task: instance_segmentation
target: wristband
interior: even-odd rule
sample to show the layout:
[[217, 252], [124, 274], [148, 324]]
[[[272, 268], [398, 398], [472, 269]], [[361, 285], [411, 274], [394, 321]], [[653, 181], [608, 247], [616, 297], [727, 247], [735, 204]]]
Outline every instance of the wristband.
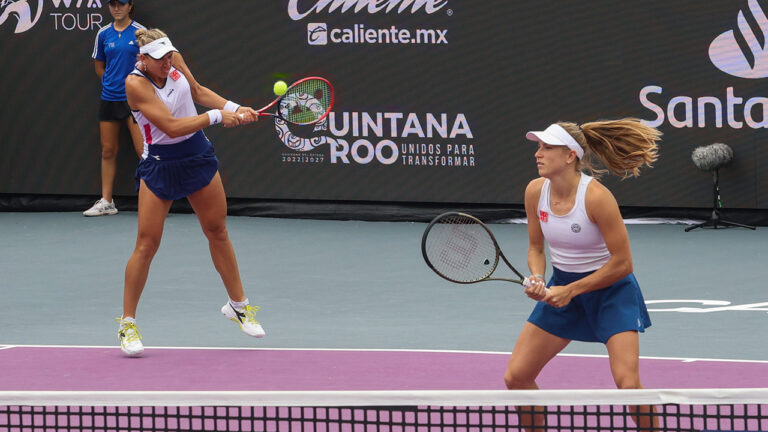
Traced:
[[231, 101], [227, 101], [224, 106], [223, 109], [227, 111], [236, 112], [239, 108], [241, 106]]
[[533, 276], [542, 280], [546, 280], [544, 276], [545, 275], [538, 274], [534, 274]]
[[221, 111], [216, 109], [214, 109], [206, 112], [209, 118], [209, 125], [212, 125], [221, 123], [223, 119]]

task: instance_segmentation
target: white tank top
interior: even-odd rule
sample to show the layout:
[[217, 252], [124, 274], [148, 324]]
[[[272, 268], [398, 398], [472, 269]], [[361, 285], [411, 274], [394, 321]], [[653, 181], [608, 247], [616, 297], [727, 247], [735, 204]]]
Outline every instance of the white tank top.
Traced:
[[[163, 87], [159, 87], [150, 79], [136, 68], [130, 74], [137, 75], [146, 78], [153, 86], [156, 95], [168, 108], [174, 118], [180, 118], [198, 115], [191, 94], [190, 85], [183, 73], [172, 67]], [[146, 158], [148, 154], [148, 145], [174, 144], [188, 139], [194, 133], [174, 138], [170, 137], [153, 124], [139, 111], [131, 111], [138, 124], [144, 138], [144, 149], [142, 158]]]
[[560, 270], [568, 272], [582, 273], [596, 270], [603, 266], [611, 257], [598, 226], [589, 219], [586, 210], [585, 198], [588, 185], [593, 178], [582, 173], [573, 207], [568, 214], [560, 216], [552, 214], [550, 206], [550, 182], [547, 178], [543, 184], [538, 205], [538, 213], [540, 225], [544, 236], [548, 244], [552, 265]]

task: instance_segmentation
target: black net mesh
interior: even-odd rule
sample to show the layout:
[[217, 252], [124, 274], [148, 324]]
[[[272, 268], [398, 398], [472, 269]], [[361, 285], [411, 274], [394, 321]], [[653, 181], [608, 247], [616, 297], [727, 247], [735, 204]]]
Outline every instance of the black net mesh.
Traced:
[[676, 431], [768, 431], [768, 404], [732, 404], [696, 405], [672, 404], [654, 405], [651, 411], [647, 406], [605, 405], [569, 405], [524, 407], [498, 406], [476, 407], [438, 406], [301, 407], [229, 406], [191, 407], [161, 406], [136, 407], [125, 406], [0, 406], [0, 430], [9, 432], [22, 431], [313, 431], [365, 432], [370, 431], [404, 431], [423, 432], [440, 431], [471, 432], [523, 430], [558, 431], [632, 431], [653, 430]]

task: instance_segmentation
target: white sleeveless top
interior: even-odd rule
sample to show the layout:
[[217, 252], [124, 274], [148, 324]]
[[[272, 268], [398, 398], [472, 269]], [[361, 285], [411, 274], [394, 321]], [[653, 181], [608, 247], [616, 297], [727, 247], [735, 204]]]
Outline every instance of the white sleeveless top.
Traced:
[[598, 226], [589, 219], [586, 210], [585, 198], [588, 185], [593, 178], [582, 173], [573, 207], [568, 214], [561, 216], [552, 214], [550, 206], [550, 180], [546, 179], [543, 185], [538, 205], [538, 213], [540, 225], [548, 244], [552, 265], [560, 270], [568, 272], [581, 273], [597, 270], [605, 264], [611, 257]]
[[[181, 71], [172, 67], [163, 87], [159, 87], [138, 69], [134, 69], [130, 74], [137, 75], [145, 78], [153, 85], [156, 96], [168, 107], [174, 118], [190, 117], [198, 115], [191, 93], [189, 82]], [[146, 158], [148, 154], [148, 145], [174, 144], [185, 140], [195, 134], [190, 134], [174, 138], [170, 137], [153, 124], [139, 111], [131, 111], [138, 124], [144, 138], [144, 149], [142, 158]]]

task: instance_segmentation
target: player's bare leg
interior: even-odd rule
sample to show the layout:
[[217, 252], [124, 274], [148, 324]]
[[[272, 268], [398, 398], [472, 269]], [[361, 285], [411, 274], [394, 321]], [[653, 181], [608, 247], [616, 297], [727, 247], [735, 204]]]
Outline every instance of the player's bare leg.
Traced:
[[235, 253], [228, 235], [226, 224], [227, 205], [224, 188], [218, 172], [208, 185], [189, 196], [188, 199], [198, 217], [201, 227], [209, 242], [209, 248], [214, 265], [221, 277], [230, 299], [221, 309], [222, 314], [237, 324], [242, 331], [253, 337], [262, 337], [266, 334], [259, 322], [254, 317], [259, 308], [249, 304], [243, 289]]
[[[639, 375], [639, 342], [638, 331], [627, 331], [612, 336], [606, 343], [608, 351], [611, 370], [617, 389], [643, 389]], [[632, 417], [639, 430], [659, 430], [659, 419], [651, 413], [656, 413], [655, 406], [628, 406], [629, 411], [633, 413]]]
[[138, 206], [138, 230], [135, 248], [126, 266], [124, 296], [124, 308], [123, 317], [135, 317], [138, 303], [146, 282], [151, 262], [160, 245], [165, 220], [170, 209], [172, 201], [164, 200], [152, 193], [142, 179], [140, 183]]
[[101, 157], [102, 198], [109, 202], [113, 202], [113, 189], [116, 171], [116, 161], [119, 144], [119, 138], [120, 122], [114, 121], [100, 121], [100, 134], [102, 150]]
[[230, 298], [238, 303], [246, 299], [243, 289], [235, 253], [228, 235], [226, 224], [227, 205], [224, 189], [219, 173], [217, 173], [208, 185], [189, 196], [188, 200], [197, 215], [202, 229], [209, 242], [210, 253], [215, 267], [221, 277]]
[[[521, 331], [507, 365], [504, 377], [506, 387], [511, 390], [533, 390], [538, 388], [535, 380], [545, 365], [568, 345], [570, 340], [553, 335], [527, 321]], [[520, 425], [530, 432], [534, 426], [544, 426], [546, 420], [544, 415], [540, 414], [534, 416], [529, 413], [536, 411], [543, 411], [543, 407], [517, 407]]]

